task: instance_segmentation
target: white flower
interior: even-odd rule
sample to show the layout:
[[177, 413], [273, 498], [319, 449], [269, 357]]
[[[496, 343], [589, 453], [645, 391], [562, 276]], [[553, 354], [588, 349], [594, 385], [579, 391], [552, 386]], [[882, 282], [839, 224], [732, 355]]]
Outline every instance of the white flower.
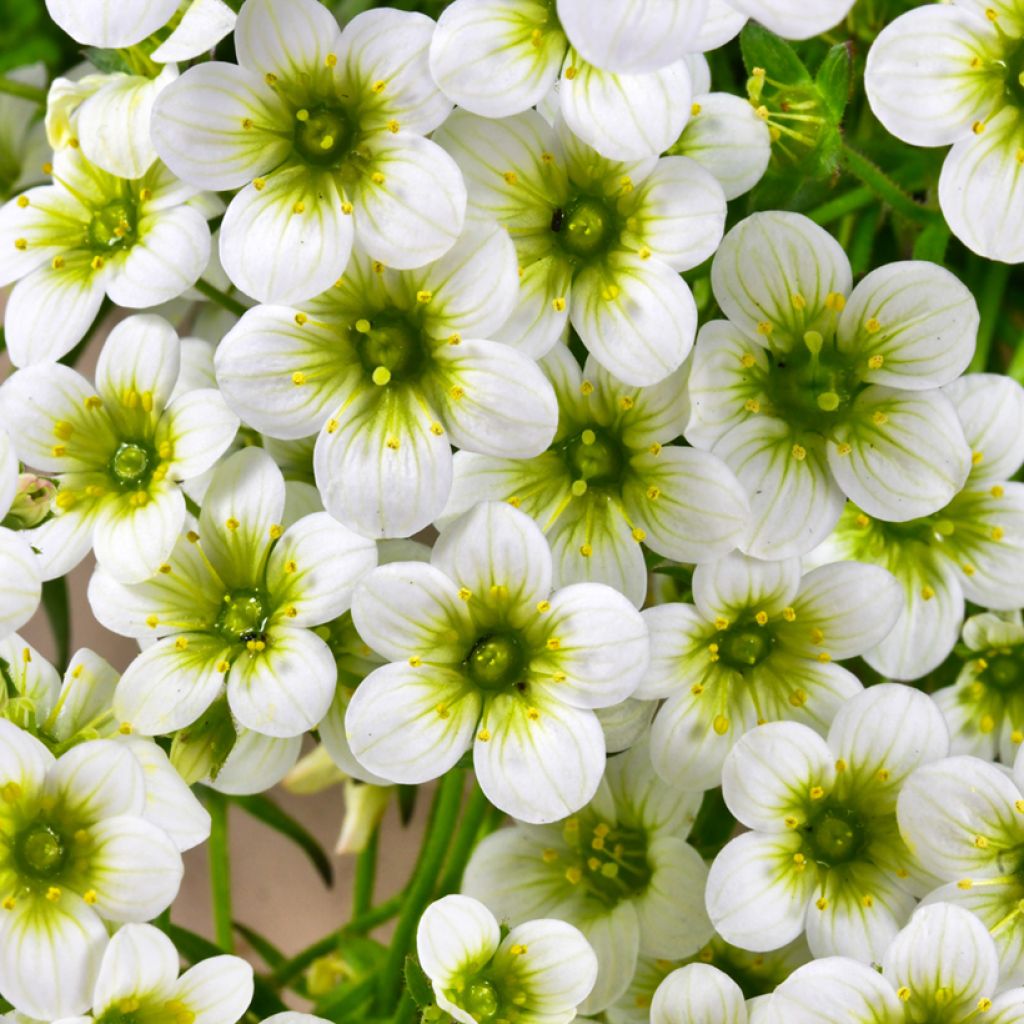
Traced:
[[972, 250], [990, 259], [1011, 263], [1024, 262], [1024, 180], [1019, 172], [1024, 144], [1024, 96], [1022, 52], [1024, 13], [1016, 2], [979, 3], [975, 0], [956, 0], [949, 4], [928, 4], [899, 16], [881, 32], [869, 51], [864, 82], [873, 112], [890, 132], [910, 144], [931, 147], [953, 145], [944, 161], [939, 182], [939, 203], [952, 232]]
[[674, 971], [666, 977], [655, 992], [650, 1011], [650, 1024], [748, 1024], [748, 1015], [742, 990], [729, 975], [710, 965], [695, 963]]
[[[0, 638], [5, 637], [26, 623], [37, 609], [41, 598], [42, 580], [37, 557], [21, 532], [0, 526], [0, 578], [5, 582], [0, 591]], [[0, 425], [0, 521], [5, 521], [18, 493], [19, 484], [18, 461], [13, 444], [6, 430]]]
[[421, 14], [385, 9], [362, 12], [341, 31], [330, 12], [315, 0], [247, 0], [238, 17], [234, 38], [239, 65], [211, 62], [192, 68], [160, 94], [154, 109], [152, 132], [158, 154], [185, 180], [213, 190], [242, 189], [229, 204], [220, 232], [220, 258], [232, 282], [261, 302], [299, 302], [328, 289], [346, 268], [354, 232], [373, 257], [401, 269], [420, 266], [443, 255], [454, 242], [464, 222], [465, 190], [453, 161], [425, 136], [443, 121], [451, 106], [430, 80], [426, 53], [434, 22]]
[[647, 634], [640, 615], [621, 594], [599, 583], [575, 584], [552, 592], [552, 556], [541, 530], [530, 518], [507, 505], [482, 503], [440, 533], [429, 563], [403, 562], [378, 567], [357, 589], [352, 608], [354, 624], [369, 646], [393, 662], [371, 672], [355, 690], [344, 723], [353, 754], [366, 769], [390, 781], [409, 783], [430, 780], [449, 770], [471, 746], [479, 784], [493, 804], [524, 821], [550, 822], [578, 809], [593, 796], [605, 766], [605, 740], [593, 709], [613, 705], [630, 696], [647, 666]]
[[1024, 1018], [1024, 989], [1008, 989], [999, 983], [999, 967], [993, 940], [975, 916], [955, 906], [943, 903], [920, 907], [883, 953], [877, 971], [845, 957], [824, 958], [800, 968], [778, 988], [769, 1001], [775, 1018], [788, 1024], [914, 1024], [921, 1021], [941, 1021], [947, 1024], [966, 1024], [980, 1019], [1001, 1024], [1016, 1024]]
[[1024, 983], [1024, 885], [1020, 871], [1022, 845], [1024, 841], [1024, 759], [1018, 754], [1011, 776], [1006, 769], [973, 757], [956, 756], [922, 767], [912, 774], [900, 792], [897, 810], [901, 835], [924, 867], [942, 884], [927, 895], [926, 903], [943, 901], [958, 904], [975, 913], [992, 933], [999, 956], [1001, 978], [1010, 984]]
[[164, 911], [176, 895], [183, 870], [179, 851], [166, 833], [144, 819], [146, 787], [143, 767], [127, 747], [105, 739], [82, 743], [55, 760], [44, 745], [6, 720], [0, 720], [0, 820], [6, 840], [0, 850], [0, 993], [25, 1015], [49, 1020], [81, 1013], [90, 1005], [92, 984], [108, 939], [104, 922], [145, 921]]
[[647, 389], [624, 385], [590, 358], [582, 371], [566, 346], [557, 345], [542, 361], [559, 401], [559, 424], [549, 449], [532, 459], [513, 459], [461, 452], [455, 456], [453, 486], [441, 522], [448, 522], [482, 499], [502, 499], [532, 516], [542, 526], [555, 557], [555, 585], [593, 580], [616, 587], [639, 608], [647, 593], [647, 572], [641, 544], [660, 555], [683, 562], [709, 562], [733, 549], [743, 537], [748, 517], [748, 500], [730, 470], [710, 453], [669, 443], [680, 436], [689, 414], [684, 368]]
[[530, 357], [492, 340], [515, 304], [518, 282], [515, 252], [506, 232], [492, 224], [471, 224], [445, 257], [415, 271], [386, 270], [357, 250], [337, 285], [299, 310], [281, 306], [261, 306], [246, 313], [217, 349], [217, 378], [227, 400], [249, 425], [275, 437], [298, 438], [319, 432], [314, 457], [316, 476], [326, 509], [350, 527], [368, 536], [405, 537], [427, 526], [442, 511], [451, 483], [451, 444], [476, 452], [521, 458], [536, 455], [550, 443], [557, 420], [557, 403], [550, 385]]
[[516, 925], [503, 938], [497, 921], [485, 905], [467, 896], [448, 895], [426, 907], [417, 930], [417, 953], [422, 968], [431, 981], [438, 1007], [463, 1024], [485, 1024], [496, 1019], [519, 1019], [556, 1024], [567, 1024], [576, 1017], [576, 1009], [591, 991], [597, 974], [597, 959], [586, 939], [575, 927], [560, 920], [531, 920]]
[[642, 698], [668, 698], [652, 725], [651, 746], [654, 766], [668, 784], [701, 790], [719, 786], [723, 762], [735, 742], [747, 731], [767, 721], [794, 720], [824, 733], [841, 707], [862, 688], [855, 676], [833, 662], [862, 654], [887, 633], [899, 606], [899, 589], [893, 577], [875, 567], [852, 563], [831, 564], [801, 576], [799, 559], [763, 563], [736, 553], [697, 568], [693, 575], [693, 604], [664, 603], [643, 612], [651, 637], [651, 667], [636, 692]]
[[988, 612], [967, 618], [962, 632], [963, 650], [957, 647], [957, 655], [965, 660], [954, 684], [936, 691], [933, 695], [951, 729], [951, 754], [971, 754], [986, 760], [998, 759], [1005, 764], [1011, 764], [1024, 741], [1024, 631], [1020, 613], [999, 615]]
[[728, 233], [714, 259], [711, 277], [715, 297], [729, 321], [712, 321], [701, 328], [690, 377], [692, 414], [686, 439], [723, 457], [752, 497], [753, 524], [743, 550], [758, 557], [785, 557], [806, 552], [829, 534], [848, 496], [871, 515], [898, 523], [933, 513], [949, 501], [966, 480], [971, 456], [950, 399], [939, 389], [964, 371], [974, 350], [979, 315], [972, 294], [948, 271], [929, 262], [900, 262], [871, 271], [851, 292], [851, 266], [841, 246], [828, 233], [799, 214], [771, 212], [752, 215]]
[[175, 1024], [189, 1024], [198, 1020], [205, 1024], [235, 1024], [247, 1010], [253, 994], [253, 970], [241, 957], [226, 955], [207, 958], [179, 975], [179, 955], [170, 939], [149, 924], [128, 924], [117, 931], [104, 952], [92, 991], [91, 1015], [79, 1018], [81, 1024], [114, 1019], [153, 1019]]
[[208, 470], [233, 441], [239, 422], [215, 389], [197, 389], [170, 401], [179, 373], [181, 343], [165, 319], [143, 314], [121, 321], [110, 333], [97, 363], [95, 387], [68, 366], [50, 364], [36, 365], [16, 372], [0, 389], [0, 414], [13, 430], [18, 453], [26, 463], [53, 476], [58, 485], [55, 516], [26, 535], [41, 554], [43, 573], [49, 579], [69, 571], [94, 547], [99, 565], [122, 583], [138, 583], [152, 576], [167, 559], [185, 524], [185, 499], [178, 484]]
[[712, 928], [703, 906], [707, 869], [698, 853], [685, 841], [699, 806], [699, 796], [671, 790], [652, 771], [646, 743], [610, 760], [605, 776], [592, 802], [562, 823], [544, 826], [517, 825], [488, 836], [473, 853], [463, 880], [463, 891], [485, 902], [502, 919], [514, 923], [550, 913], [579, 927], [598, 954], [599, 970], [596, 987], [581, 1008], [582, 1013], [595, 1014], [618, 1000], [630, 986], [640, 955], [675, 959], [696, 953], [712, 935]]
[[918, 766], [945, 756], [949, 734], [938, 711], [928, 696], [899, 684], [883, 684], [869, 689], [848, 701], [836, 716], [826, 741], [805, 726], [787, 722], [771, 723], [751, 731], [731, 750], [723, 769], [723, 794], [731, 812], [752, 831], [730, 841], [714, 860], [708, 880], [707, 910], [718, 932], [728, 941], [755, 951], [778, 948], [806, 931], [809, 948], [817, 957], [839, 953], [866, 962], [876, 961], [914, 909], [914, 890], [923, 891], [911, 853], [897, 831], [895, 802], [906, 777]]
[[210, 257], [210, 232], [205, 218], [216, 213], [217, 200], [177, 181], [164, 165], [157, 163], [137, 180], [118, 179], [86, 161], [76, 149], [56, 153], [53, 164], [54, 184], [30, 189], [0, 209], [0, 285], [16, 282], [5, 311], [5, 332], [12, 361], [18, 366], [57, 360], [73, 348], [96, 317], [105, 294], [118, 305], [132, 309], [147, 308], [175, 298], [196, 282]]
[[969, 374], [942, 389], [953, 404], [972, 454], [971, 469], [962, 490], [950, 502], [928, 516], [893, 525], [879, 520], [851, 505], [845, 509], [835, 532], [813, 556], [817, 559], [850, 558], [878, 564], [892, 572], [904, 587], [904, 603], [889, 635], [873, 650], [865, 653], [865, 661], [889, 678], [915, 679], [937, 667], [952, 649], [963, 620], [965, 598], [985, 608], [1009, 611], [1024, 605], [1024, 484], [1010, 481], [1024, 461], [1024, 389], [1009, 377], [992, 374]]
[[759, 22], [778, 35], [788, 39], [803, 40], [825, 32], [839, 23], [853, 7], [854, 0], [816, 0], [812, 5], [800, 0], [727, 0], [724, 6]]
[[197, 529], [180, 538], [168, 560], [152, 580], [127, 587], [99, 568], [90, 582], [89, 597], [95, 616], [108, 628], [127, 636], [157, 639], [130, 664], [117, 687], [113, 708], [119, 719], [145, 735], [168, 733], [191, 724], [226, 690], [231, 711], [243, 726], [268, 736], [286, 738], [299, 735], [322, 720], [334, 695], [336, 672], [330, 649], [310, 628], [333, 618], [348, 607], [354, 585], [377, 561], [373, 543], [355, 535], [323, 513], [308, 515], [284, 529], [284, 480], [270, 457], [259, 448], [246, 448], [221, 463], [205, 496]]
[[658, 383], [679, 367], [690, 350], [696, 332], [696, 307], [689, 287], [678, 274], [711, 256], [721, 239], [727, 205], [721, 187], [709, 172], [685, 157], [646, 158], [629, 164], [605, 159], [573, 135], [561, 120], [551, 128], [535, 110], [494, 122], [457, 110], [435, 136], [454, 155], [465, 176], [473, 212], [497, 218], [513, 235], [521, 269], [519, 302], [498, 337], [538, 357], [549, 351], [571, 323], [600, 365], [625, 382], [638, 387]]

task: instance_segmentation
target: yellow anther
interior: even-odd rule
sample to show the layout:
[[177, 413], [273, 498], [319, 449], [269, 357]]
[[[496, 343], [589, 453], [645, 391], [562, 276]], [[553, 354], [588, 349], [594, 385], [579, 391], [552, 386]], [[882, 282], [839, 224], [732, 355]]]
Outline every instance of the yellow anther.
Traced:
[[844, 457], [849, 455], [852, 451], [852, 446], [846, 442], [838, 442], [836, 445], [836, 450], [837, 454]]
[[105, 262], [102, 256], [97, 255], [93, 257], [90, 263], [91, 269], [98, 270], [103, 268]]
[[820, 897], [815, 904], [817, 908], [821, 911], [826, 910], [829, 904], [827, 899], [824, 897]]
[[243, 129], [248, 130], [254, 128], [254, 123], [252, 119], [247, 117], [241, 120], [241, 125]]
[[594, 390], [594, 386], [592, 382], [588, 380], [583, 380], [580, 387], [581, 394], [586, 397], [592, 394]]
[[607, 284], [603, 286], [601, 293], [602, 298], [606, 301], [612, 301], [616, 299], [620, 293], [620, 287], [614, 284]]
[[292, 383], [297, 386], [303, 385], [306, 381], [306, 375], [300, 371], [296, 371], [291, 376]]
[[990, 734], [995, 728], [996, 723], [995, 720], [991, 714], [983, 714], [979, 721], [979, 729], [982, 734]]
[[222, 674], [228, 672], [230, 668], [230, 663], [226, 660], [223, 659], [218, 661], [215, 667], [217, 672]]
[[976, 1004], [978, 1012], [986, 1012], [992, 1008], [992, 1000], [986, 997], [981, 997]]
[[881, 328], [881, 322], [876, 318], [871, 316], [865, 323], [865, 330], [870, 334], [874, 334], [879, 332]]
[[51, 902], [58, 902], [61, 898], [62, 893], [60, 888], [56, 886], [49, 886], [45, 894], [47, 900]]
[[485, 728], [479, 730], [477, 735], [477, 739], [482, 742], [488, 742], [491, 738], [491, 734], [489, 730]]
[[973, 886], [973, 881], [969, 878], [958, 880], [957, 887], [962, 890], [970, 890]]
[[649, 453], [655, 456], [659, 456], [662, 450], [662, 445], [656, 442], [651, 444], [648, 448]]
[[152, 629], [157, 627], [158, 623], [158, 616], [154, 614], [150, 614], [145, 618], [145, 623], [147, 627]]
[[429, 429], [432, 434], [436, 436], [441, 436], [444, 432], [442, 425], [436, 421], [432, 421], [429, 426]]
[[16, 782], [12, 780], [4, 784], [0, 789], [0, 797], [4, 802], [12, 804], [20, 799], [22, 792], [22, 787]]
[[876, 410], [872, 415], [872, 420], [875, 425], [882, 426], [888, 422], [888, 417], [885, 413]]
[[379, 274], [383, 274], [386, 269], [386, 265], [382, 261], [374, 260], [372, 264], [373, 269], [375, 273]]
[[28, 207], [30, 203], [29, 198], [25, 195], [21, 195], [16, 199], [17, 204], [20, 208], [24, 208]]
[[701, 683], [696, 683], [691, 686], [690, 691], [694, 696], [700, 696], [704, 691], [704, 687]]
[[443, 702], [436, 705], [434, 709], [439, 718], [446, 719], [450, 716], [449, 706]]
[[526, 716], [532, 721], [536, 721], [540, 719], [540, 714], [539, 710], [535, 707], [527, 707]]
[[803, 689], [796, 689], [789, 694], [788, 701], [793, 707], [802, 707], [807, 703], [808, 695]]
[[791, 294], [791, 302], [794, 309], [801, 311], [805, 309], [807, 304], [805, 297], [800, 293], [799, 292]]
[[293, 205], [292, 210], [294, 214], [300, 214], [304, 212], [305, 208], [305, 204], [301, 201], [296, 201]]
[[876, 776], [877, 780], [881, 782], [885, 782], [889, 780], [891, 774], [889, 770], [885, 768], [881, 768], [876, 771]]
[[571, 884], [576, 885], [582, 880], [582, 870], [574, 865], [566, 870], [565, 875], [566, 880]]
[[575, 78], [578, 72], [576, 67], [570, 64], [565, 70], [564, 74], [566, 79], [571, 80]]
[[592, 555], [592, 548], [590, 544], [585, 543], [579, 547], [579, 552], [582, 557], [587, 558]]
[[796, 613], [794, 608], [786, 606], [783, 610], [782, 614], [785, 621], [792, 622], [796, 620]]
[[8, 896], [3, 899], [2, 905], [3, 909], [8, 910], [8, 911], [13, 910], [16, 905], [16, 900], [12, 896]]
[[337, 65], [338, 58], [336, 54], [330, 51], [325, 57], [325, 65], [328, 67], [333, 67]]
[[52, 257], [51, 264], [52, 269], [57, 270], [62, 269], [65, 265], [65, 258], [59, 255]]
[[764, 336], [769, 336], [773, 331], [773, 325], [768, 321], [762, 321], [757, 324], [757, 332]]
[[989, 845], [989, 841], [987, 837], [980, 835], [975, 835], [973, 842], [974, 846], [979, 849], [986, 849]]
[[1024, 742], [1024, 731], [1015, 729], [1011, 733], [1010, 737], [1012, 743], [1017, 744]]
[[294, 320], [297, 325], [301, 326], [305, 325], [308, 321], [308, 316], [303, 312], [297, 312], [294, 317]]
[[631, 535], [634, 540], [639, 543], [643, 542], [647, 537], [646, 531], [640, 528], [635, 528], [631, 531]]
[[295, 560], [290, 559], [285, 562], [282, 570], [287, 574], [294, 574], [297, 570], [297, 564]]
[[23, 238], [18, 238], [14, 240], [14, 245], [17, 250], [21, 251], [25, 251], [28, 247], [28, 243], [27, 239]]
[[630, 411], [634, 406], [635, 402], [633, 397], [628, 395], [620, 397], [619, 404], [620, 408], [624, 411]]
[[862, 528], [867, 528], [870, 523], [870, 519], [865, 513], [859, 513], [855, 521], [858, 527]]
[[723, 715], [717, 715], [714, 719], [712, 724], [714, 732], [719, 735], [724, 735], [729, 729], [730, 723], [728, 718]]
[[799, 461], [805, 460], [807, 453], [805, 448], [798, 444], [793, 444], [791, 451], [793, 458]]
[[846, 302], [845, 296], [837, 292], [831, 292], [826, 295], [825, 303], [826, 308], [836, 312], [840, 312], [845, 308]]
[[750, 398], [744, 403], [744, 407], [748, 412], [756, 414], [760, 412], [760, 402], [756, 399]]
[[930, 585], [924, 584], [920, 590], [920, 594], [923, 599], [927, 601], [933, 599], [935, 596], [935, 590]]
[[555, 637], [551, 637], [546, 640], [545, 645], [548, 650], [559, 650], [561, 646], [561, 642], [559, 638]]
[[224, 524], [227, 529], [232, 532], [238, 529], [240, 524], [238, 520], [233, 517], [229, 517]]
[[755, 614], [755, 620], [759, 626], [765, 626], [769, 620], [768, 614], [765, 611], [761, 610]]
[[84, 902], [89, 905], [94, 905], [97, 901], [98, 895], [95, 889], [88, 889], [83, 895]]
[[984, 131], [985, 127], [985, 122], [981, 120], [977, 120], [972, 125], [972, 132], [977, 135], [979, 135]]
[[260, 191], [265, 187], [266, 183], [265, 179], [258, 177], [254, 179], [252, 183], [255, 190]]
[[880, 354], [874, 354], [868, 358], [867, 363], [868, 368], [874, 370], [880, 369], [884, 364], [884, 356]]
[[65, 510], [72, 507], [77, 502], [77, 495], [72, 491], [59, 491], [54, 501], [58, 508]]
[[51, 453], [53, 457], [58, 458], [65, 456], [67, 451], [66, 446], [62, 445], [56, 445], [51, 448]]
[[379, 185], [383, 185], [385, 180], [384, 174], [378, 171], [371, 174], [371, 180], [374, 184]]
[[269, 539], [275, 540], [279, 539], [283, 533], [283, 526], [280, 524], [272, 524], [268, 530]]
[[972, 465], [979, 465], [983, 461], [984, 457], [984, 452], [976, 451], [973, 452], [971, 457]]
[[308, 121], [310, 116], [309, 112], [306, 108], [302, 108], [297, 111], [295, 115], [296, 119], [301, 122], [304, 123]]
[[961, 566], [963, 573], [969, 577], [973, 576], [976, 572], [975, 567], [970, 563], [965, 563]]
[[902, 986], [897, 989], [897, 995], [900, 1000], [904, 1002], [908, 1001], [911, 996], [911, 990], [906, 986]]
[[381, 93], [386, 87], [386, 80], [378, 79], [373, 82], [371, 88], [374, 93]]
[[552, 301], [552, 307], [557, 312], [563, 312], [566, 307], [566, 299], [562, 296], [557, 296]]
[[433, 297], [433, 293], [428, 290], [421, 290], [416, 292], [416, 299], [418, 303], [423, 304], [429, 303]]
[[174, 645], [176, 649], [180, 650], [184, 650], [188, 647], [189, 643], [188, 637], [180, 636], [176, 638]]
[[832, 659], [830, 654], [826, 651], [821, 651], [817, 656], [817, 660], [822, 663], [829, 663]]
[[714, 624], [717, 630], [722, 631], [729, 627], [729, 620], [721, 616], [719, 616], [714, 619]]
[[861, 898], [862, 905], [866, 908], [872, 908], [874, 901], [873, 896], [869, 894], [864, 894]]
[[503, 173], [502, 176], [506, 183], [510, 185], [516, 185], [518, 181], [518, 176], [515, 172], [510, 170]]
[[374, 384], [378, 386], [385, 386], [391, 381], [392, 377], [391, 371], [387, 367], [379, 366], [372, 371], [371, 378]]
[[652, 485], [646, 490], [646, 497], [650, 500], [658, 500], [661, 494], [660, 488]]
[[752, 368], [756, 363], [755, 357], [749, 353], [744, 353], [741, 357], [741, 364], [746, 368]]
[[469, 589], [465, 587], [461, 587], [458, 592], [460, 599], [464, 601], [468, 601], [472, 598], [472, 593]]
[[819, 800], [823, 798], [825, 794], [823, 787], [818, 785], [811, 787], [809, 793], [811, 800]]
[[449, 390], [449, 394], [452, 399], [456, 401], [460, 400], [464, 396], [465, 392], [461, 386], [457, 385], [453, 385]]

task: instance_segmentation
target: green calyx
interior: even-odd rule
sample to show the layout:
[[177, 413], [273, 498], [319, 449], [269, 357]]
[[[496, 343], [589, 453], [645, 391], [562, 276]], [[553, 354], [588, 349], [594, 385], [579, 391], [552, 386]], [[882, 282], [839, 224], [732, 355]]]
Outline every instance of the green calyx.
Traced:
[[846, 864], [858, 857], [866, 846], [868, 839], [867, 830], [859, 815], [847, 808], [837, 805], [827, 804], [803, 826], [805, 856], [826, 867], [834, 867]]
[[152, 449], [144, 443], [133, 441], [128, 441], [120, 444], [108, 463], [110, 473], [118, 484], [125, 488], [144, 488], [150, 480], [157, 460]]
[[619, 440], [606, 429], [595, 425], [586, 428], [556, 446], [567, 466], [574, 482], [581, 481], [587, 486], [579, 487], [581, 494], [589, 487], [612, 487], [620, 483], [628, 460], [628, 455]]
[[137, 225], [137, 208], [131, 200], [124, 198], [119, 198], [109, 202], [103, 206], [95, 209], [87, 229], [88, 244], [97, 254], [105, 255], [113, 251], [130, 247], [136, 239]]
[[589, 815], [578, 815], [567, 819], [563, 827], [563, 837], [572, 852], [567, 863], [560, 863], [556, 851], [544, 850], [544, 858], [559, 867], [569, 885], [582, 887], [591, 897], [610, 907], [639, 895], [647, 888], [653, 874], [647, 856], [647, 838], [643, 830], [619, 824], [612, 825]]
[[466, 672], [474, 684], [485, 691], [500, 691], [521, 682], [528, 663], [527, 649], [523, 641], [515, 632], [505, 632], [483, 636], [474, 643], [464, 661]]
[[349, 330], [350, 338], [355, 346], [361, 362], [375, 384], [384, 386], [392, 382], [406, 382], [418, 378], [428, 363], [428, 349], [419, 326], [408, 316], [396, 310], [383, 312], [370, 319], [361, 317]]
[[1017, 691], [1024, 680], [1024, 662], [1020, 651], [1007, 648], [1001, 648], [994, 651], [989, 651], [984, 657], [985, 666], [978, 674], [977, 680], [994, 689], [1006, 692]]
[[550, 225], [561, 248], [573, 262], [587, 262], [604, 255], [619, 236], [618, 215], [603, 197], [579, 195], [564, 206], [553, 210]]
[[342, 106], [322, 104], [314, 106], [300, 108], [295, 112], [294, 150], [305, 163], [319, 167], [338, 167], [349, 153], [355, 134], [355, 126], [351, 116]]
[[225, 640], [247, 644], [264, 642], [269, 611], [267, 594], [257, 589], [242, 589], [223, 596], [223, 605], [216, 621], [215, 628]]
[[70, 844], [58, 829], [45, 822], [37, 821], [16, 836], [13, 845], [14, 862], [22, 874], [41, 881], [53, 880], [60, 875], [66, 866], [70, 856]]

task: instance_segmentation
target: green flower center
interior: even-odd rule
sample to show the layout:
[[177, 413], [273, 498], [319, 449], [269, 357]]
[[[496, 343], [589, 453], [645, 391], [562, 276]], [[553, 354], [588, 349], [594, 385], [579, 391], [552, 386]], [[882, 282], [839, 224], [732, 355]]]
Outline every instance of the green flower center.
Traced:
[[804, 826], [805, 848], [813, 860], [827, 867], [832, 867], [848, 863], [856, 858], [867, 844], [867, 834], [863, 822], [855, 812], [840, 806], [826, 806]]
[[461, 1006], [478, 1021], [483, 1022], [492, 1020], [496, 1017], [501, 1004], [500, 996], [495, 985], [490, 981], [482, 978], [478, 978], [467, 985], [462, 997]]
[[87, 229], [89, 245], [98, 253], [105, 254], [113, 250], [130, 247], [136, 238], [137, 214], [135, 204], [128, 199], [118, 198], [95, 210]]
[[151, 450], [145, 445], [135, 442], [123, 442], [118, 447], [111, 459], [109, 465], [110, 471], [118, 483], [125, 486], [144, 486], [151, 475], [154, 458]]
[[1003, 60], [997, 62], [998, 70], [1003, 74], [1004, 90], [1005, 94], [1011, 103], [1020, 108], [1024, 108], [1024, 39], [1011, 41]]
[[67, 862], [69, 855], [69, 846], [60, 832], [47, 823], [37, 822], [18, 835], [14, 843], [14, 858], [22, 872], [31, 877], [42, 880], [50, 880], [60, 874]]
[[310, 108], [301, 108], [295, 113], [294, 149], [306, 163], [321, 167], [337, 167], [349, 152], [355, 133], [355, 126], [349, 113], [339, 105], [320, 105]]
[[469, 678], [481, 689], [491, 691], [502, 690], [520, 681], [528, 662], [527, 651], [521, 638], [513, 633], [500, 633], [482, 637], [475, 642], [464, 662]]
[[401, 382], [415, 379], [421, 374], [428, 360], [428, 352], [420, 329], [404, 314], [396, 311], [379, 314], [372, 319], [360, 318], [350, 329], [350, 337], [357, 350], [361, 362], [375, 383], [382, 386], [394, 381]]
[[[643, 892], [651, 881], [652, 873], [647, 856], [647, 838], [643, 830], [620, 824], [612, 825], [602, 821], [575, 816], [567, 819], [563, 827], [563, 837], [572, 851], [568, 865], [558, 865], [569, 884], [582, 886], [590, 896], [607, 906], [614, 906]], [[543, 855], [546, 860], [557, 861], [557, 852], [545, 850]]]
[[590, 426], [557, 446], [575, 481], [584, 481], [589, 487], [614, 486], [620, 482], [627, 462], [627, 454], [618, 439], [608, 431], [598, 426]]
[[564, 252], [576, 261], [587, 261], [605, 253], [618, 236], [618, 217], [604, 198], [580, 195], [564, 207], [555, 209], [552, 214], [551, 228]]
[[226, 595], [223, 600], [223, 606], [216, 621], [215, 628], [225, 640], [244, 643], [264, 640], [268, 614], [268, 598], [262, 591], [255, 589], [242, 589]]
[[775, 645], [776, 639], [774, 635], [761, 626], [734, 628], [717, 641], [719, 648], [718, 652], [720, 660], [730, 667], [738, 669], [750, 668], [758, 665], [768, 657]]
[[1021, 662], [1019, 654], [1010, 653], [1008, 649], [1002, 648], [997, 651], [990, 651], [985, 656], [986, 666], [978, 675], [978, 680], [997, 690], [1004, 691], [1012, 691], [1018, 689], [1024, 680], [1024, 666]]

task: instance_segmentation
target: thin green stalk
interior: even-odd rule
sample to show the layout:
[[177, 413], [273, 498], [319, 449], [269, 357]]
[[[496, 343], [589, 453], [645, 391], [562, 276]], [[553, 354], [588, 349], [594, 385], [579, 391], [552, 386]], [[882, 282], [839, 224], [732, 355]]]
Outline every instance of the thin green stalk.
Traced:
[[391, 1024], [414, 1024], [416, 1006], [414, 1001], [408, 991], [403, 991], [398, 1005], [391, 1019]]
[[47, 98], [47, 90], [0, 75], [0, 92], [43, 105], [45, 105]]
[[234, 940], [232, 921], [230, 865], [228, 822], [228, 803], [224, 796], [211, 789], [208, 793], [208, 808], [211, 818], [211, 828], [208, 846], [212, 912], [216, 944], [226, 952], [233, 952]]
[[936, 218], [936, 212], [923, 207], [908, 195], [876, 164], [844, 141], [841, 160], [845, 169], [870, 189], [896, 212], [917, 222], [928, 223]]
[[346, 935], [360, 935], [395, 916], [401, 910], [404, 900], [404, 893], [399, 893], [340, 928], [330, 933], [278, 966], [268, 974], [267, 978], [270, 983], [278, 987], [286, 985], [315, 960], [332, 952]]
[[1000, 309], [1008, 281], [1010, 268], [1007, 264], [997, 263], [987, 263], [985, 267], [979, 305], [980, 318], [975, 353], [968, 368], [968, 372], [983, 372], [987, 367]]
[[486, 797], [478, 785], [474, 785], [473, 791], [466, 807], [445, 866], [445, 870], [436, 893], [439, 897], [458, 890], [466, 865], [479, 836], [482, 823], [490, 805]]
[[387, 958], [379, 974], [377, 993], [378, 1011], [382, 1013], [392, 1012], [400, 997], [404, 962], [411, 945], [420, 916], [433, 895], [434, 886], [454, 830], [461, 802], [465, 769], [454, 768], [443, 777], [436, 792], [428, 825], [415, 869], [408, 885], [405, 904], [397, 922]]
[[356, 862], [354, 875], [352, 913], [354, 917], [365, 914], [372, 905], [379, 840], [379, 826], [372, 833], [364, 848], [358, 855]]
[[1020, 383], [1024, 384], [1024, 334], [1018, 340], [1015, 349], [1013, 357], [1006, 371], [1006, 375], [1014, 379]]
[[875, 202], [875, 193], [865, 185], [857, 187], [842, 195], [830, 200], [811, 210], [806, 215], [818, 225], [826, 225]]
[[193, 287], [207, 298], [219, 305], [226, 310], [236, 315], [241, 316], [246, 312], [248, 307], [236, 299], [222, 291], [203, 279], [199, 279]]

